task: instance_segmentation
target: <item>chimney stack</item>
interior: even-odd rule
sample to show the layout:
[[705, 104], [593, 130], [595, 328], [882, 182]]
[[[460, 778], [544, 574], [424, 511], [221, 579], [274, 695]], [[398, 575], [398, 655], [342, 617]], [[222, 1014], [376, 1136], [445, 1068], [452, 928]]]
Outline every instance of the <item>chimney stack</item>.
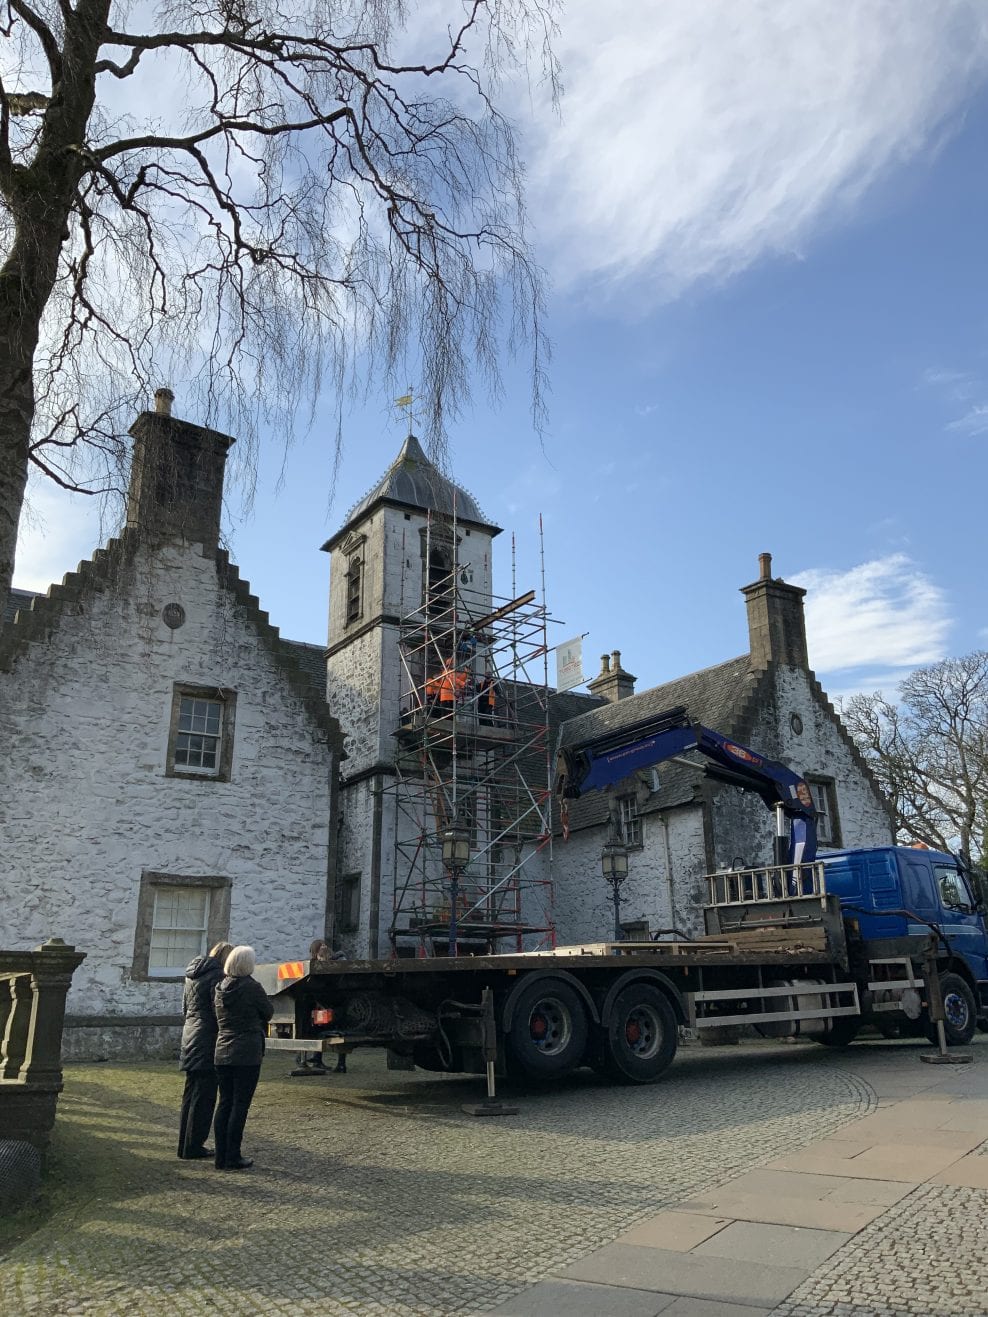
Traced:
[[201, 544], [208, 553], [218, 549], [225, 463], [234, 438], [171, 416], [174, 394], [165, 386], [154, 391], [155, 411], [140, 413], [129, 431], [135, 440], [127, 504], [127, 526], [158, 540], [174, 539]]
[[759, 556], [759, 580], [741, 588], [746, 600], [749, 632], [749, 647], [753, 665], [757, 668], [764, 668], [770, 663], [809, 670], [803, 602], [806, 590], [771, 577], [771, 554], [762, 552]]
[[155, 390], [155, 413], [161, 415], [170, 416], [174, 397], [173, 393], [168, 387], [163, 387]]
[[601, 673], [587, 684], [590, 692], [611, 702], [615, 702], [633, 695], [636, 677], [623, 669], [621, 665], [621, 652], [616, 650], [610, 655], [605, 654], [601, 656]]

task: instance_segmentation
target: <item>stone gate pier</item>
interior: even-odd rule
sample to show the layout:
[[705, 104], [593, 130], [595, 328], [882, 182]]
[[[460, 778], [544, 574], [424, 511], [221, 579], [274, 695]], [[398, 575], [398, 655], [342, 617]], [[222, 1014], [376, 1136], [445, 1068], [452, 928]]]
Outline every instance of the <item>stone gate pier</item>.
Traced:
[[41, 1156], [46, 1152], [55, 1117], [58, 1094], [63, 1086], [61, 1050], [66, 997], [74, 971], [85, 958], [85, 954], [53, 937], [33, 951], [0, 951], [0, 1141], [31, 1145]]

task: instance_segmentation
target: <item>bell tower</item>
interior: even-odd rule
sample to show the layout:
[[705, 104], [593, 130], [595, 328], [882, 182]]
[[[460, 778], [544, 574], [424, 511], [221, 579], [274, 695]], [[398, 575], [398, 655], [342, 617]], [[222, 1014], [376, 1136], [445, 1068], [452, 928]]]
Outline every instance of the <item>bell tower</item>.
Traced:
[[349, 513], [343, 526], [321, 547], [331, 555], [328, 633], [327, 698], [344, 731], [346, 752], [341, 793], [340, 865], [336, 880], [335, 939], [350, 955], [375, 957], [389, 954], [388, 929], [392, 913], [397, 819], [394, 793], [388, 790], [395, 777], [396, 739], [410, 683], [401, 654], [401, 630], [418, 610], [427, 610], [439, 591], [451, 588], [478, 618], [490, 611], [492, 592], [491, 548], [501, 529], [487, 520], [473, 496], [443, 475], [424, 452], [417, 438], [410, 433], [383, 477]]

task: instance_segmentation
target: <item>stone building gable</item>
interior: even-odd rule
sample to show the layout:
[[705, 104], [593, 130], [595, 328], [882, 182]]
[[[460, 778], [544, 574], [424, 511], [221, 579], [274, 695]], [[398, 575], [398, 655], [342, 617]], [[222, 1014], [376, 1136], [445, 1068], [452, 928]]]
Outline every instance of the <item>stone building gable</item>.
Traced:
[[[870, 787], [880, 808], [892, 819], [892, 808], [877, 779], [841, 720], [838, 713], [812, 670], [791, 668], [769, 661], [759, 670], [751, 669], [749, 686], [737, 708], [735, 722], [725, 733], [743, 742], [753, 737], [767, 705], [776, 701], [781, 677], [784, 672], [800, 674], [815, 706], [850, 757], [857, 771]], [[813, 772], [813, 765], [798, 763], [799, 746], [791, 740], [780, 740], [778, 744], [768, 747], [755, 746], [773, 757], [782, 758], [797, 771]]]
[[[84, 612], [86, 597], [114, 590], [134, 564], [143, 540], [139, 531], [127, 527], [119, 535], [48, 589], [47, 595], [12, 590], [5, 609], [6, 626], [0, 634], [0, 673], [11, 673], [20, 660], [30, 655], [33, 644], [50, 644], [65, 612]], [[327, 745], [343, 758], [342, 736], [338, 721], [330, 714], [325, 695], [323, 648], [284, 640], [250, 589], [225, 550], [217, 550], [215, 556], [204, 550], [202, 557], [214, 557], [218, 582], [232, 596], [296, 696], [300, 699], [313, 722], [323, 731]]]

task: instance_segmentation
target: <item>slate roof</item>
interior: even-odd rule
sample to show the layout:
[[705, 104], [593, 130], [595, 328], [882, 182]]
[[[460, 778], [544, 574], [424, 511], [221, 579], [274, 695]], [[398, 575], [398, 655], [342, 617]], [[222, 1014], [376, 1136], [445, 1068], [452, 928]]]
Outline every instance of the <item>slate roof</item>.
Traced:
[[458, 521], [468, 522], [499, 533], [500, 529], [488, 520], [472, 495], [442, 474], [426, 455], [416, 437], [410, 433], [396, 458], [379, 481], [348, 513], [343, 526], [323, 547], [331, 548], [350, 526], [361, 519], [378, 503], [389, 502], [421, 510], [431, 510], [447, 516], [455, 515]]
[[[762, 674], [751, 671], [750, 655], [746, 654], [711, 667], [695, 672], [618, 701], [609, 702], [562, 723], [559, 729], [559, 745], [567, 745], [620, 729], [684, 704], [691, 719], [728, 735], [737, 734], [735, 728], [743, 714], [747, 698], [753, 691]], [[663, 764], [659, 768], [660, 789], [651, 793], [640, 806], [640, 813], [647, 814], [692, 802], [703, 775], [703, 762], [698, 759], [695, 771], [680, 763]], [[608, 821], [610, 798], [634, 790], [635, 779], [632, 775], [625, 792], [618, 786], [610, 793], [596, 791], [569, 803], [570, 830], [602, 825]]]
[[300, 668], [319, 689], [325, 691], [326, 687], [326, 647], [305, 642], [298, 642], [287, 640], [282, 640], [282, 644], [293, 654]]
[[33, 599], [40, 597], [36, 592], [26, 591], [14, 588], [10, 590], [8, 598], [4, 603], [3, 623], [12, 623], [17, 612], [22, 609], [30, 609]]

